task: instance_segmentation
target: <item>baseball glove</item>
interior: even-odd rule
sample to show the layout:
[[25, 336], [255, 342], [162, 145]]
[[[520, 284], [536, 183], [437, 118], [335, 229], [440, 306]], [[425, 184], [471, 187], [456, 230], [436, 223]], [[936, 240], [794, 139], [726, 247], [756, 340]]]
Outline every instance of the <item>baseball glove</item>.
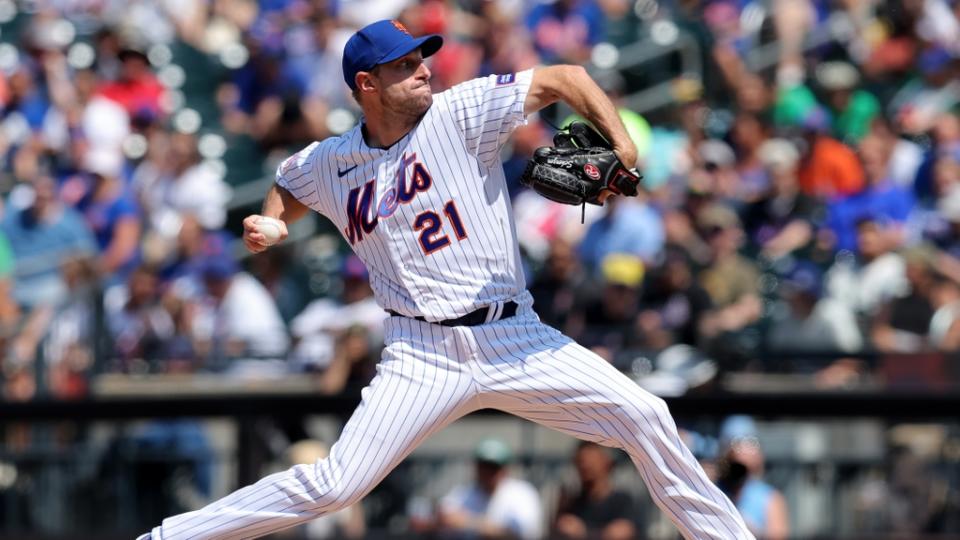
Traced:
[[640, 177], [636, 172], [624, 166], [614, 152], [611, 145], [593, 128], [583, 122], [573, 122], [554, 136], [554, 146], [538, 148], [529, 162], [521, 178], [522, 184], [532, 188], [544, 197], [560, 203], [574, 205], [592, 204], [601, 205], [600, 196], [605, 189], [615, 193], [630, 196], [637, 196]]

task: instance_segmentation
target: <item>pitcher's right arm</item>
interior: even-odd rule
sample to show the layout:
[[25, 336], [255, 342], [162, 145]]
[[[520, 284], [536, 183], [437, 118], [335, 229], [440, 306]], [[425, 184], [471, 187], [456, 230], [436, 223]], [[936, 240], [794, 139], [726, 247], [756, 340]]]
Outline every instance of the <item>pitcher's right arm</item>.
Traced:
[[262, 217], [269, 217], [277, 219], [282, 222], [280, 241], [284, 240], [288, 235], [287, 225], [299, 220], [308, 212], [309, 208], [294, 197], [288, 190], [274, 183], [265, 197], [261, 213], [248, 216], [243, 221], [244, 232], [243, 241], [248, 250], [254, 253], [258, 253], [267, 249], [265, 237], [257, 231], [256, 223]]

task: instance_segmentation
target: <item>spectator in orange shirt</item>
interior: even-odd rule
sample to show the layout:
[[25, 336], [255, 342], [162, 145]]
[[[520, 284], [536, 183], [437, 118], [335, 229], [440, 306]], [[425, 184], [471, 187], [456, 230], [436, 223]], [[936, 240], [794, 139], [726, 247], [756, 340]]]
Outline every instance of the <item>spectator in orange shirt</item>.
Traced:
[[844, 197], [861, 191], [865, 183], [864, 172], [858, 157], [852, 149], [827, 135], [830, 123], [826, 112], [821, 108], [814, 108], [808, 115], [803, 124], [803, 134], [807, 149], [799, 173], [799, 180], [802, 191], [807, 195], [824, 198]]

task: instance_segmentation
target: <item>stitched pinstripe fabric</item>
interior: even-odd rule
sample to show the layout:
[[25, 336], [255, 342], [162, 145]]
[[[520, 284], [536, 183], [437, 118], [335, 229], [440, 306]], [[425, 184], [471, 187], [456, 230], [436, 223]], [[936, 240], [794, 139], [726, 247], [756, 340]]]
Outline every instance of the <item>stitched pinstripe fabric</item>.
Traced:
[[640, 388], [599, 357], [550, 327], [541, 324], [532, 311], [529, 294], [516, 298], [522, 307], [518, 316], [479, 326], [449, 328], [401, 317], [391, 317], [386, 325], [388, 343], [374, 381], [362, 392], [362, 402], [331, 449], [330, 456], [311, 465], [301, 465], [267, 477], [200, 510], [168, 518], [152, 534], [163, 540], [211, 539], [232, 540], [255, 538], [287, 528], [352, 504], [371, 490], [426, 437], [473, 410], [489, 407], [503, 410], [573, 436], [624, 450], [629, 455], [647, 485], [654, 500], [687, 539], [753, 539], [731, 502], [709, 481], [693, 456], [681, 441], [664, 402]]

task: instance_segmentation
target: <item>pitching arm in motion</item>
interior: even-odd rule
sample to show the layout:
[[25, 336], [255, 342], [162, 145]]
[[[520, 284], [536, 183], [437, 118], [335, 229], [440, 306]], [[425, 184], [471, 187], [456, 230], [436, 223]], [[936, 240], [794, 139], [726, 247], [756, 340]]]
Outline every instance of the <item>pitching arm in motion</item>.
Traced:
[[261, 214], [256, 214], [246, 217], [243, 222], [244, 231], [243, 238], [244, 243], [248, 250], [254, 253], [258, 253], [267, 249], [268, 245], [263, 234], [257, 232], [256, 222], [262, 217], [271, 217], [281, 221], [281, 231], [280, 242], [288, 236], [287, 224], [291, 224], [304, 216], [310, 210], [307, 206], [300, 202], [286, 189], [274, 183], [267, 194], [262, 207]]
[[621, 120], [614, 105], [600, 87], [596, 84], [583, 67], [572, 65], [558, 65], [536, 69], [524, 105], [524, 113], [528, 115], [558, 101], [564, 101], [576, 112], [595, 126], [607, 137], [620, 161], [628, 168], [635, 167], [637, 162], [637, 150]]

